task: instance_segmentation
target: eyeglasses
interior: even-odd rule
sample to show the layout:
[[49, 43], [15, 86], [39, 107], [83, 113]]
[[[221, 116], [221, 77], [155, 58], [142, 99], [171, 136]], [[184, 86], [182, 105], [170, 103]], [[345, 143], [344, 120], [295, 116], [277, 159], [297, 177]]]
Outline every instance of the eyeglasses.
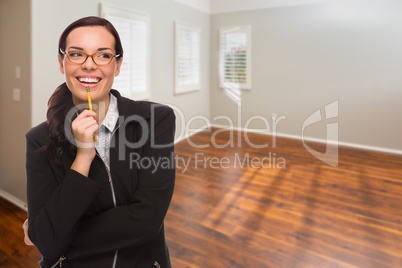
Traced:
[[98, 65], [106, 65], [110, 63], [114, 58], [116, 58], [120, 57], [120, 54], [116, 55], [110, 54], [112, 53], [102, 52], [97, 52], [91, 55], [88, 54], [82, 51], [76, 50], [70, 50], [66, 52], [64, 52], [60, 47], [60, 51], [63, 55], [67, 55], [67, 57], [70, 61], [71, 62], [75, 64], [83, 64], [89, 58], [87, 57], [91, 57], [95, 64]]

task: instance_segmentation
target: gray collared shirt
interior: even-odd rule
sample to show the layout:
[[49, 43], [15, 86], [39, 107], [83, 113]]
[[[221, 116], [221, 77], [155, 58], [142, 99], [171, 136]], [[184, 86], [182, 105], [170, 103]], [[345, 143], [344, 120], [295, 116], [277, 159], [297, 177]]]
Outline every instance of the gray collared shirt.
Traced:
[[103, 121], [100, 126], [95, 147], [99, 155], [107, 167], [110, 167], [110, 140], [115, 127], [118, 120], [119, 114], [117, 102], [117, 98], [110, 93], [110, 99], [107, 113]]

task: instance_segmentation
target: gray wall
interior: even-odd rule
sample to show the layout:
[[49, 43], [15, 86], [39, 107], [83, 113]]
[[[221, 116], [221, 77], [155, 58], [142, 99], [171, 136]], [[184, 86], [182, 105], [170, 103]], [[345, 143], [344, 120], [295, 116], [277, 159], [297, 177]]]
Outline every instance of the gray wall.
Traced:
[[[31, 38], [31, 17], [30, 0], [0, 0], [0, 49], [1, 53], [0, 70], [0, 120], [2, 127], [0, 133], [0, 189], [10, 195], [21, 199], [25, 199], [26, 188], [25, 169], [25, 133], [31, 128], [31, 52], [30, 48]], [[21, 102], [14, 102], [12, 98], [14, 88], [21, 89]], [[21, 69], [21, 79], [16, 79], [15, 70], [18, 65]]]
[[[301, 136], [303, 123], [308, 116], [317, 110], [334, 101], [339, 100], [339, 138], [340, 142], [402, 151], [402, 1], [361, 1], [349, 3], [330, 3], [266, 9], [211, 15], [211, 118], [220, 115], [228, 115], [236, 124], [237, 120], [237, 105], [226, 96], [218, 83], [218, 75], [219, 27], [246, 25], [252, 25], [252, 91], [242, 91], [242, 128], [248, 119], [254, 115], [261, 115], [269, 119], [272, 128], [271, 114], [286, 115], [287, 119], [278, 123], [277, 132], [289, 135]], [[305, 134], [311, 138], [326, 139], [325, 121], [308, 127]], [[262, 121], [254, 121], [250, 126], [256, 128], [263, 128]], [[226, 121], [216, 121], [218, 125]], [[337, 122], [333, 119], [328, 122]]]

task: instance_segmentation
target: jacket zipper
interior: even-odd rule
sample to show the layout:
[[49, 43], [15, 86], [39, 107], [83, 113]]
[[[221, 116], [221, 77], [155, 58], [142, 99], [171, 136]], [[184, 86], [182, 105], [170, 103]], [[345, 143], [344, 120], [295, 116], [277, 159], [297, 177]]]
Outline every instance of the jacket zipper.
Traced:
[[[112, 178], [111, 174], [110, 167], [105, 164], [99, 154], [96, 151], [96, 153], [101, 160], [103, 164], [104, 165], [108, 175], [108, 178], [112, 194], [113, 201], [114, 207], [115, 209], [117, 206], [117, 204], [114, 190]], [[115, 253], [112, 268], [115, 268], [116, 262], [117, 260], [118, 250], [115, 251]], [[109, 157], [110, 155], [110, 148], [109, 150]], [[114, 131], [112, 134], [113, 135]], [[109, 164], [110, 166], [110, 163]]]
[[[106, 169], [108, 176], [110, 186], [112, 194], [113, 201], [114, 207], [115, 209], [117, 206], [117, 205], [115, 193], [113, 185], [113, 182], [110, 169], [110, 146], [109, 149], [109, 166], [106, 165], [98, 153], [97, 151], [96, 153], [102, 161]], [[112, 268], [115, 268], [117, 259], [118, 251], [117, 249], [115, 252]], [[110, 140], [112, 140], [114, 134], [120, 126], [120, 124], [111, 134]]]
[[[110, 186], [112, 194], [113, 202], [115, 208], [116, 208], [117, 204], [114, 190], [112, 178], [110, 168], [110, 146], [109, 149], [109, 166], [106, 165], [102, 159], [102, 157], [96, 151], [96, 153], [102, 161], [102, 162], [106, 169], [108, 176]], [[119, 129], [120, 125], [119, 125], [111, 134], [110, 140], [112, 140], [113, 136], [118, 129]]]
[[58, 261], [52, 266], [50, 267], [53, 268], [55, 268], [58, 264], [60, 268], [62, 267], [62, 262], [67, 258], [63, 256], [61, 257], [60, 257]]
[[109, 167], [105, 165], [108, 176], [110, 186], [112, 194], [113, 202], [115, 209], [117, 206], [117, 204], [114, 190], [113, 183], [110, 170], [110, 167]]

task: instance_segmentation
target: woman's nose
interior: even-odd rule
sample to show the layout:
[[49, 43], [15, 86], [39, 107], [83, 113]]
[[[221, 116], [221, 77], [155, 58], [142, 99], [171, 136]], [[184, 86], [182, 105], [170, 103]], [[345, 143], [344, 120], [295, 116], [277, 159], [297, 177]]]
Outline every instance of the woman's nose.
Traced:
[[86, 61], [82, 64], [82, 68], [87, 69], [96, 69], [97, 66], [93, 58], [93, 55], [91, 55], [87, 57]]

